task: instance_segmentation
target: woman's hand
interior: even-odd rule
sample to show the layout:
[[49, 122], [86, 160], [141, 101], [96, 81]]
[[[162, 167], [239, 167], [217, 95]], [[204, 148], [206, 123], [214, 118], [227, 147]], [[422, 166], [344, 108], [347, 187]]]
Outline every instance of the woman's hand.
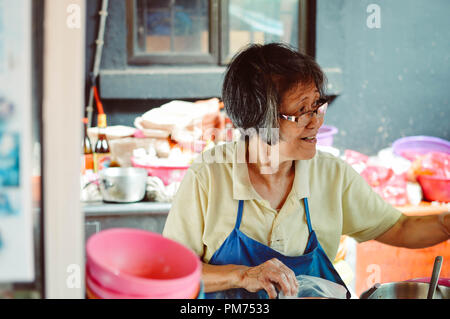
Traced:
[[277, 292], [275, 288], [282, 290], [284, 295], [289, 296], [293, 296], [297, 295], [298, 287], [298, 283], [294, 272], [279, 260], [275, 258], [273, 258], [257, 266], [244, 268], [241, 273], [240, 286], [251, 292], [256, 292], [263, 289], [268, 293], [269, 298], [273, 299], [277, 297]]

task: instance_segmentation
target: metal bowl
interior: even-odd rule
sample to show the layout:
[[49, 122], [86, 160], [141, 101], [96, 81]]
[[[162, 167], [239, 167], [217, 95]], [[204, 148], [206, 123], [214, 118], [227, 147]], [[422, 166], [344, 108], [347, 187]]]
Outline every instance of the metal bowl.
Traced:
[[142, 168], [130, 168], [113, 167], [104, 169], [99, 172], [100, 190], [104, 201], [106, 202], [127, 203], [140, 201], [145, 197], [147, 180], [148, 174], [146, 170]]
[[[394, 282], [390, 283], [381, 284], [378, 289], [371, 293], [367, 294], [370, 289], [361, 294], [361, 299], [427, 299], [429, 285], [428, 283], [410, 282]], [[450, 299], [450, 287], [439, 285], [436, 289], [433, 299]]]

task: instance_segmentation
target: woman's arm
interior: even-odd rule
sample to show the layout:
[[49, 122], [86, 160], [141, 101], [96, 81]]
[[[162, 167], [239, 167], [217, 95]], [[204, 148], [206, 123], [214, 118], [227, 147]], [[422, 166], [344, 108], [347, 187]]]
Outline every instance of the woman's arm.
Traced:
[[203, 263], [202, 272], [202, 278], [205, 288], [205, 293], [236, 288], [243, 288], [251, 292], [256, 292], [262, 289], [266, 290], [270, 298], [276, 298], [277, 294], [275, 287], [282, 291], [286, 295], [297, 295], [298, 285], [294, 272], [277, 259], [273, 258], [260, 265], [255, 267], [251, 267], [240, 265], [214, 265]]
[[382, 243], [394, 246], [410, 248], [423, 248], [432, 246], [449, 239], [450, 229], [450, 213], [441, 213], [441, 220], [438, 219], [440, 215], [418, 216], [401, 216], [397, 223], [387, 231], [377, 238], [375, 239]]
[[241, 279], [246, 266], [236, 265], [214, 265], [203, 263], [202, 266], [202, 278], [205, 288], [205, 293], [238, 288], [239, 288], [239, 283]]

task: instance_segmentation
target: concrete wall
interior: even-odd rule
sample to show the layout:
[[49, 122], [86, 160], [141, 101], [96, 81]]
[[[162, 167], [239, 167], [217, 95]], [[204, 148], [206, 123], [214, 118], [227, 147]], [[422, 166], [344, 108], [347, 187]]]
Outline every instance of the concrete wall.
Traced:
[[[371, 155], [388, 146], [399, 137], [413, 135], [431, 135], [450, 140], [449, 118], [450, 76], [450, 39], [449, 35], [450, 21], [447, 16], [450, 11], [450, 1], [444, 0], [427, 1], [423, 0], [359, 0], [317, 0], [317, 24], [316, 59], [323, 68], [334, 71], [329, 74], [331, 89], [340, 93], [329, 108], [326, 123], [338, 127], [339, 133], [335, 139], [335, 146], [342, 149], [349, 148]], [[125, 0], [110, 0], [102, 66], [102, 70], [126, 72], [131, 71], [145, 72], [148, 67], [127, 66], [126, 41]], [[174, 98], [196, 100], [194, 95], [181, 93], [169, 98], [154, 99], [128, 96], [124, 99], [104, 99], [105, 110], [109, 115], [109, 124], [131, 125], [137, 115]], [[96, 22], [99, 0], [89, 0], [88, 4], [87, 69], [92, 67], [93, 45], [97, 30]], [[369, 29], [365, 21], [370, 14], [365, 11], [370, 3], [379, 4], [381, 11], [381, 29]], [[220, 95], [220, 82], [208, 81], [205, 76], [203, 92], [212, 92], [211, 96]], [[108, 85], [104, 90], [113, 91], [121, 88], [120, 81], [115, 81], [117, 88]], [[146, 81], [133, 83], [128, 81], [128, 85], [146, 86]], [[154, 84], [144, 88], [150, 91], [155, 89]], [[187, 79], [186, 86], [190, 85]]]
[[[378, 150], [387, 146], [398, 138], [411, 135], [430, 135], [450, 140], [450, 32], [450, 20], [448, 16], [450, 9], [450, 1], [444, 0], [427, 1], [423, 0], [363, 0], [359, 1], [341, 0], [319, 0], [317, 11], [317, 59], [322, 67], [333, 67], [341, 69], [343, 82], [342, 93], [334, 102], [328, 114], [326, 122], [339, 128], [340, 132], [335, 141], [335, 145], [344, 148], [350, 148], [367, 153], [374, 153]], [[381, 10], [381, 29], [369, 29], [365, 21], [370, 14], [366, 12], [367, 6], [372, 3], [378, 4]]]

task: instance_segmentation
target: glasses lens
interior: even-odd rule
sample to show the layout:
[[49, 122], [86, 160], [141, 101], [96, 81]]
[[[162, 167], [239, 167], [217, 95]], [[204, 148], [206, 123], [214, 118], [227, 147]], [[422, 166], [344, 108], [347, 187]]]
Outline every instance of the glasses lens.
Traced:
[[321, 118], [324, 117], [325, 114], [327, 110], [328, 103], [326, 101], [324, 104], [317, 109], [317, 117]]
[[328, 103], [325, 101], [321, 106], [314, 111], [308, 112], [298, 117], [297, 122], [299, 127], [305, 127], [311, 120], [313, 115], [320, 119], [324, 117], [325, 114], [327, 109]]
[[299, 127], [303, 127], [307, 125], [310, 121], [313, 113], [312, 112], [310, 113], [306, 113], [298, 117], [297, 122]]

